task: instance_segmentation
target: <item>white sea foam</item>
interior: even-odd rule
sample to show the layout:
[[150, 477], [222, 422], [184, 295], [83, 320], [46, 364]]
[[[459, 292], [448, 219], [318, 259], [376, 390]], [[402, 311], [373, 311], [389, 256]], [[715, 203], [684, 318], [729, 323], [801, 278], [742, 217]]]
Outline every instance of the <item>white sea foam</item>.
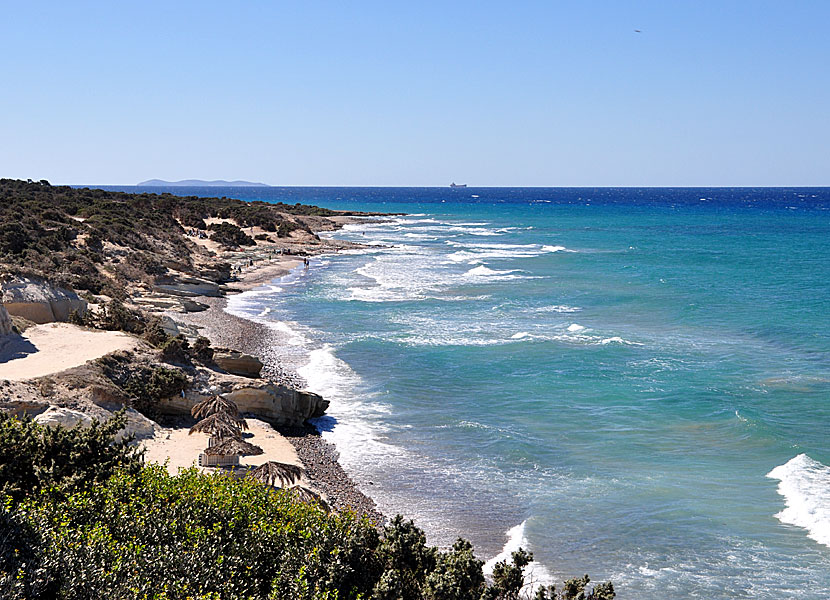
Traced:
[[775, 468], [766, 475], [770, 478], [779, 480], [777, 492], [785, 498], [786, 508], [775, 515], [781, 522], [806, 529], [810, 538], [823, 545], [830, 546], [830, 467], [814, 460], [805, 454], [800, 454], [786, 463]]
[[304, 346], [309, 343], [309, 339], [286, 322], [280, 321], [265, 321], [269, 327], [286, 335], [286, 344], [294, 346]]
[[452, 240], [448, 240], [444, 243], [456, 247], [461, 247], [473, 249], [521, 249], [532, 250], [539, 249], [539, 246], [535, 244], [519, 244], [497, 243], [469, 242], [464, 243]]
[[620, 337], [616, 336], [608, 338], [604, 338], [594, 335], [584, 333], [585, 329], [569, 329], [575, 325], [582, 327], [574, 323], [566, 329], [567, 333], [552, 336], [544, 338], [554, 341], [563, 342], [568, 344], [587, 345], [598, 345], [619, 344], [625, 346], [642, 346], [645, 344], [624, 339]]
[[461, 233], [478, 236], [497, 236], [502, 234], [492, 229], [481, 227], [470, 227], [454, 226], [450, 227], [448, 231], [452, 232]]
[[518, 271], [514, 270], [497, 270], [491, 269], [483, 265], [481, 265], [471, 269], [464, 274], [467, 276], [485, 277], [496, 276], [500, 276], [507, 275]]
[[[283, 291], [283, 287], [272, 285], [266, 286], [235, 295], [229, 297], [225, 309], [228, 313], [239, 317], [251, 319], [259, 321], [265, 317], [271, 310], [266, 307], [264, 308], [259, 298], [279, 293]], [[287, 284], [291, 283], [283, 278], [282, 283]]]
[[[296, 370], [305, 379], [309, 390], [319, 394], [331, 402], [326, 416], [314, 421], [322, 429], [324, 438], [336, 444], [342, 460], [346, 466], [357, 467], [367, 461], [380, 461], [405, 452], [400, 448], [380, 441], [387, 428], [382, 424], [383, 416], [391, 412], [389, 406], [357, 391], [363, 380], [348, 365], [337, 357], [333, 346], [328, 344], [309, 351], [307, 364]], [[332, 418], [337, 420], [336, 425], [331, 426]]]
[[509, 244], [487, 243], [462, 243], [448, 239], [447, 244], [460, 249], [447, 255], [448, 260], [455, 262], [467, 262], [471, 264], [479, 263], [486, 259], [519, 258], [533, 258], [544, 254], [562, 251], [567, 252], [575, 252], [560, 246], [544, 246], [536, 244]]
[[404, 237], [415, 240], [429, 241], [433, 241], [437, 239], [436, 237], [428, 234], [422, 233], [413, 233], [404, 233]]
[[577, 332], [582, 331], [586, 329], [585, 327], [576, 323], [573, 323], [567, 327], [567, 331], [572, 332]]
[[574, 313], [583, 310], [579, 307], [575, 307], [566, 305], [553, 305], [549, 306], [542, 307], [535, 309], [534, 308], [535, 312], [543, 312], [566, 313]]
[[[492, 577], [493, 571], [497, 563], [503, 561], [511, 562], [512, 553], [522, 548], [527, 551], [531, 550], [529, 542], [526, 536], [526, 526], [528, 521], [526, 520], [507, 531], [507, 541], [500, 553], [485, 562], [483, 569], [486, 576]], [[533, 560], [525, 570], [525, 580], [531, 582], [525, 589], [528, 593], [528, 597], [532, 596], [538, 586], [552, 584], [555, 580], [545, 566]]]
[[[451, 280], [451, 275], [443, 268], [423, 259], [423, 255], [416, 252], [401, 251], [381, 254], [357, 269], [355, 273], [365, 278], [346, 287], [351, 295], [342, 299], [375, 302], [407, 301], [418, 300], [437, 295]], [[366, 285], [366, 279], [370, 280], [370, 284]]]
[[527, 337], [530, 335], [529, 332], [520, 332], [513, 334], [510, 339], [522, 339]]
[[[394, 219], [394, 223], [405, 225], [422, 224], [440, 224], [444, 225], [448, 224], [433, 218], [414, 219], [406, 217], [401, 217]], [[385, 225], [389, 223], [379, 222], [378, 225]]]

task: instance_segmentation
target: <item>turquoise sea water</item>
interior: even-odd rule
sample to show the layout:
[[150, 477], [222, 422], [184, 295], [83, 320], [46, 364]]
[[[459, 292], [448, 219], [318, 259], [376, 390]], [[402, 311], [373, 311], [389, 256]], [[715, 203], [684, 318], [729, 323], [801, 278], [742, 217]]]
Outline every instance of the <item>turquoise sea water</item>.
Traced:
[[535, 553], [535, 576], [542, 581], [589, 573], [594, 580], [614, 580], [620, 598], [826, 598], [830, 596], [830, 279], [830, 189], [753, 190], [354, 189], [223, 190], [227, 196], [314, 203], [333, 208], [407, 212], [409, 216], [349, 227], [332, 235], [373, 245], [373, 249], [311, 259], [311, 266], [268, 287], [230, 299], [231, 311], [270, 323], [286, 332], [289, 356], [313, 389], [332, 399], [331, 414], [318, 423], [340, 449], [344, 465], [387, 514], [405, 513], [426, 529], [432, 542], [448, 546], [457, 535], [471, 539], [485, 560], [522, 545]]

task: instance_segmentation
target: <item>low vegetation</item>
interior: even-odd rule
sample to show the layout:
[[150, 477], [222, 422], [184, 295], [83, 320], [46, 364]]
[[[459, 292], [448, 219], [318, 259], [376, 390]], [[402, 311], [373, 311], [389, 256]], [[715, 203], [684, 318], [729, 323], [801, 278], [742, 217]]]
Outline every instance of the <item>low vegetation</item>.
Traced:
[[147, 365], [134, 362], [127, 353], [107, 355], [97, 360], [105, 377], [121, 390], [129, 400], [129, 405], [151, 419], [157, 418], [159, 413], [158, 407], [162, 400], [179, 394], [186, 389], [189, 382], [187, 375], [180, 369], [159, 365]]
[[[0, 414], [0, 597], [11, 600], [34, 598], [95, 599], [177, 599], [394, 600], [507, 600], [525, 597], [524, 569], [533, 557], [521, 550], [496, 567], [492, 582], [487, 583], [470, 544], [462, 539], [444, 552], [428, 545], [421, 529], [398, 516], [380, 531], [355, 515], [327, 513], [315, 502], [304, 503], [293, 495], [248, 478], [202, 474], [193, 468], [173, 477], [161, 466], [141, 466], [141, 455], [124, 442], [114, 442], [114, 435], [125, 423], [122, 413], [107, 423], [86, 429], [51, 429]], [[588, 577], [567, 582], [562, 590], [541, 589], [536, 596], [539, 600], [610, 600], [615, 596], [610, 583], [587, 590]]]
[[256, 244], [255, 240], [246, 234], [237, 226], [226, 222], [212, 224], [207, 228], [211, 231], [210, 238], [227, 248], [235, 248], [241, 246], [252, 246]]
[[[120, 298], [127, 282], [149, 282], [173, 269], [189, 272], [194, 267], [193, 245], [187, 243], [186, 228], [207, 229], [206, 218], [231, 219], [242, 227], [259, 227], [281, 238], [300, 228], [312, 235], [307, 225], [295, 219], [307, 215], [330, 216], [337, 212], [312, 206], [247, 202], [226, 198], [179, 197], [169, 194], [129, 193], [51, 185], [45, 181], [37, 182], [0, 179], [0, 263], [12, 274], [40, 276], [61, 285]], [[214, 238], [225, 246], [253, 245], [257, 243], [230, 222], [212, 226]]]

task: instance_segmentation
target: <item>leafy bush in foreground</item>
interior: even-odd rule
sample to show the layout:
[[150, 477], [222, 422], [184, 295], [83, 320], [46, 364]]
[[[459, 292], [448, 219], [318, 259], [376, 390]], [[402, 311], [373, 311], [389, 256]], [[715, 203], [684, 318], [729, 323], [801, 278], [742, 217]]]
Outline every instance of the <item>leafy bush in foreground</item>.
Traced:
[[[523, 596], [523, 570], [533, 557], [522, 551], [514, 553], [512, 562], [497, 565], [492, 585], [488, 587], [469, 543], [460, 539], [447, 553], [427, 545], [423, 531], [398, 516], [382, 532], [353, 514], [327, 514], [316, 504], [304, 504], [291, 495], [249, 479], [222, 474], [203, 475], [195, 467], [171, 477], [163, 466], [137, 467], [137, 455], [125, 452], [123, 445], [109, 443], [123, 416], [86, 433], [74, 429], [65, 434], [5, 416], [0, 429], [0, 448], [9, 447], [25, 454], [27, 469], [5, 470], [12, 457], [8, 452], [0, 457], [0, 488], [13, 493], [0, 498], [0, 597], [11, 600], [27, 598], [61, 598], [74, 600], [151, 598], [158, 599], [381, 600], [512, 600]], [[566, 582], [564, 591], [540, 590], [539, 600], [610, 600], [615, 596], [609, 584], [586, 593], [587, 578]], [[67, 444], [50, 446], [52, 462], [63, 463], [58, 478], [52, 470], [35, 470], [33, 460], [45, 458], [38, 445], [44, 435], [66, 436]]]
[[142, 452], [135, 447], [128, 445], [128, 439], [116, 443], [113, 438], [126, 424], [126, 418], [121, 412], [105, 423], [93, 422], [92, 427], [77, 427], [69, 429], [61, 427], [43, 427], [32, 421], [18, 419], [0, 411], [0, 495], [4, 495], [17, 502], [24, 497], [48, 492], [54, 494], [71, 494], [88, 489], [107, 480], [117, 468], [136, 474], [142, 466]]

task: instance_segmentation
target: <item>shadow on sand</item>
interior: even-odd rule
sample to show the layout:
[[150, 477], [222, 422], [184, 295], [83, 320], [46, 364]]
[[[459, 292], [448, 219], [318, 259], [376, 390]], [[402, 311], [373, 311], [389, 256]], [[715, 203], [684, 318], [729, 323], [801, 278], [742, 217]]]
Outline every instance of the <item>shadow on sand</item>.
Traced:
[[9, 336], [4, 340], [0, 341], [0, 364], [4, 364], [14, 360], [23, 358], [38, 351], [37, 347], [28, 340], [19, 335], [14, 334]]

